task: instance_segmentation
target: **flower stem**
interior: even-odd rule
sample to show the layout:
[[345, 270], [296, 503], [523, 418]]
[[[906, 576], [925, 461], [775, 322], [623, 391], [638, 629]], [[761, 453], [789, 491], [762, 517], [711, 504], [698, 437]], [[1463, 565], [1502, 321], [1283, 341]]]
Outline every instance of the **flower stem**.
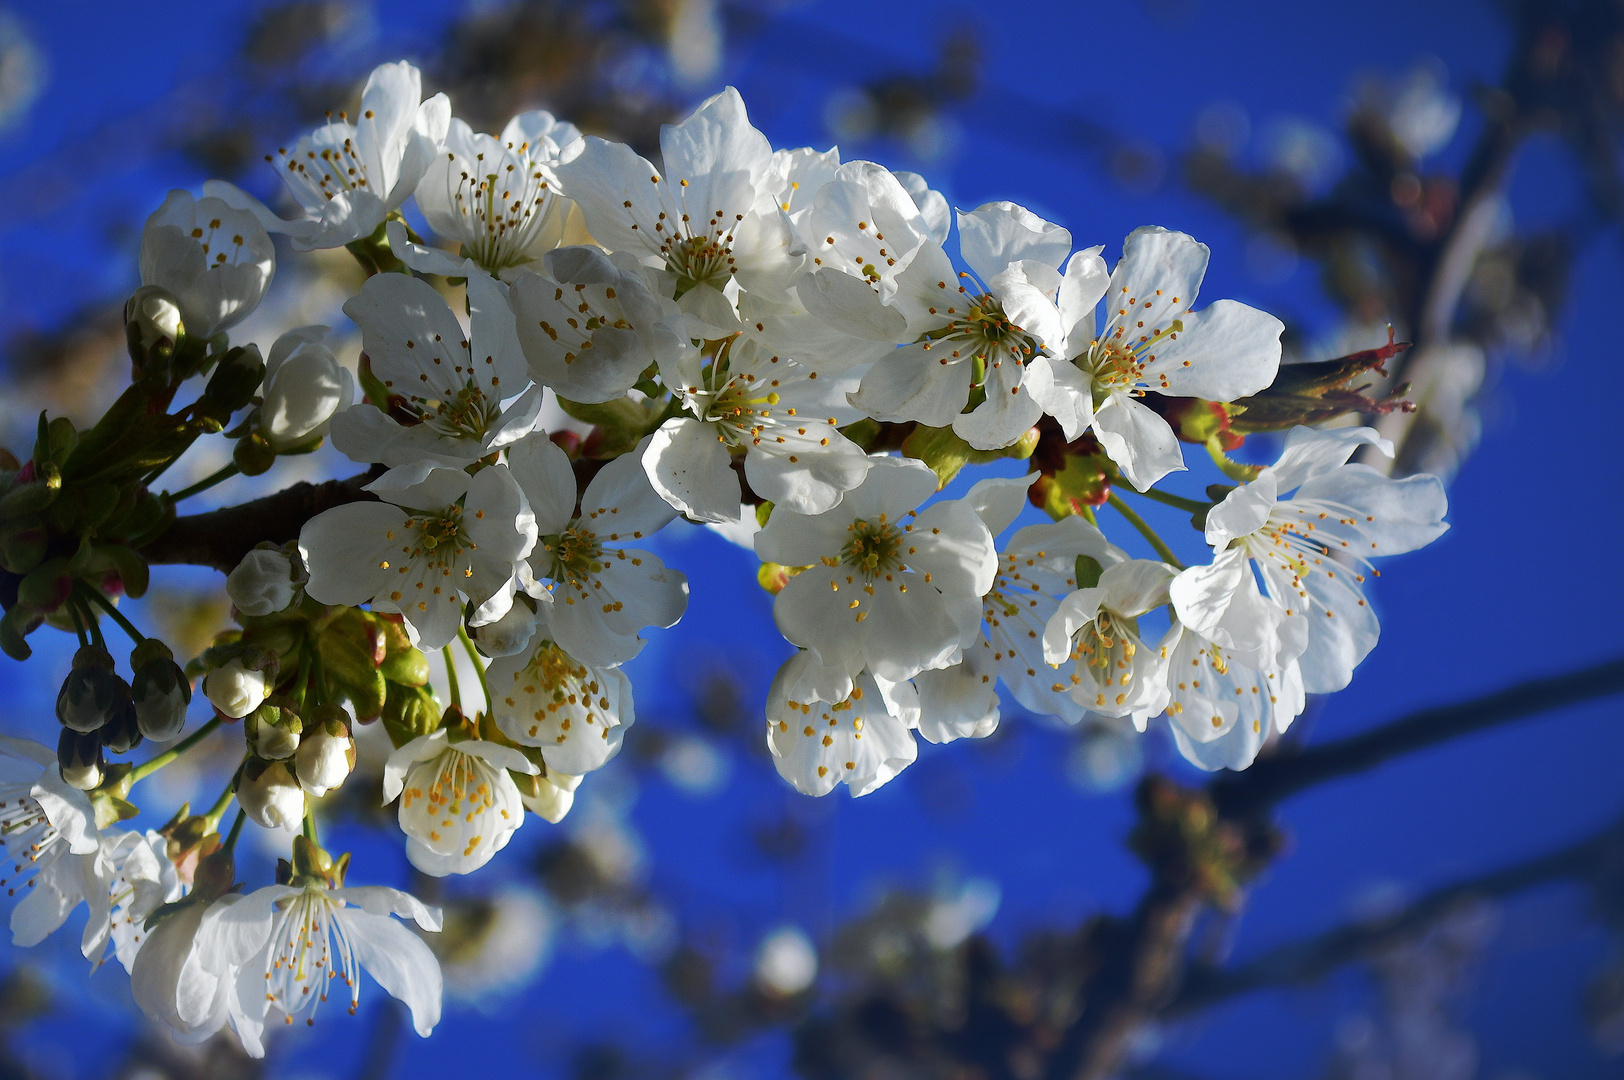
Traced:
[[241, 767], [233, 772], [230, 780], [217, 800], [203, 816], [210, 824], [210, 831], [216, 831], [219, 820], [235, 795]]
[[449, 644], [442, 648], [442, 654], [446, 669], [451, 703], [460, 710], [462, 706], [459, 683], [455, 670], [454, 655]]
[[1186, 569], [1183, 564], [1149, 524], [1128, 506], [1114, 491], [1108, 499], [1111, 506], [1115, 509], [1146, 539], [1165, 562], [1179, 570]]
[[488, 713], [492, 708], [492, 701], [484, 662], [467, 632], [465, 627], [459, 626], [458, 635], [461, 642], [474, 667], [482, 694], [485, 701], [485, 708]]
[[171, 503], [177, 502], [207, 490], [237, 474], [240, 468], [233, 461], [202, 480], [167, 496]]
[[88, 647], [89, 639], [86, 632], [84, 622], [77, 607], [71, 603], [65, 606], [73, 621], [75, 630], [81, 648]]
[[242, 830], [246, 817], [246, 812], [240, 808], [227, 837], [222, 845], [222, 849], [227, 852], [233, 851]]
[[319, 845], [314, 813], [314, 806], [307, 795], [305, 801], [305, 810], [302, 829], [303, 835], [314, 845]]
[[1124, 478], [1119, 475], [1110, 475], [1110, 479], [1114, 490], [1119, 489], [1144, 498], [1193, 513], [1200, 513], [1211, 509], [1212, 504], [1204, 501], [1186, 498], [1162, 491], [1153, 487], [1143, 491], [1134, 487]]
[[202, 725], [191, 735], [183, 739], [168, 750], [135, 767], [129, 775], [131, 785], [172, 762], [195, 746], [216, 729], [222, 722], [220, 717], [216, 715]]
[[99, 626], [99, 621], [80, 592], [76, 590], [70, 596], [69, 605], [79, 612], [85, 623], [91, 639], [96, 646], [105, 649], [105, 640]]
[[113, 621], [119, 625], [135, 644], [139, 644], [145, 640], [145, 636], [135, 627], [99, 589], [92, 586], [84, 586], [83, 595], [105, 611]]

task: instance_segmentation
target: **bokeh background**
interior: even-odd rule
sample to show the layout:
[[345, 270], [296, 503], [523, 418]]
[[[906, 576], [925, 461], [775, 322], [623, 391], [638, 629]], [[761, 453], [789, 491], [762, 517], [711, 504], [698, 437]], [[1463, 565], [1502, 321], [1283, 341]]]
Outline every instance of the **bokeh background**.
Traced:
[[[168, 190], [224, 175], [271, 199], [277, 182], [261, 156], [352, 100], [372, 64], [405, 56], [480, 130], [534, 106], [652, 152], [659, 126], [731, 83], [775, 146], [827, 146], [921, 172], [959, 208], [1011, 198], [1113, 252], [1140, 223], [1190, 231], [1213, 251], [1203, 294], [1264, 306], [1288, 322], [1288, 358], [1322, 360], [1398, 337], [1423, 343], [1409, 376], [1424, 407], [1400, 465], [1449, 475], [1453, 530], [1430, 549], [1387, 565], [1375, 592], [1384, 638], [1347, 691], [1312, 706], [1290, 738], [1323, 744], [1416, 710], [1578, 668], [1624, 652], [1621, 254], [1624, 7], [1614, 0], [1379, 0], [1310, 4], [1263, 0], [942, 3], [923, 0], [540, 0], [125, 3], [61, 0], [0, 10], [0, 442], [25, 452], [40, 408], [90, 421], [124, 383], [121, 302], [135, 284], [140, 225]], [[1160, 735], [1057, 728], [1009, 703], [993, 738], [922, 749], [917, 764], [872, 796], [805, 799], [780, 782], [762, 745], [760, 701], [783, 656], [750, 553], [711, 532], [678, 523], [659, 548], [692, 581], [690, 612], [631, 665], [639, 715], [620, 758], [589, 780], [561, 826], [532, 820], [471, 880], [416, 882], [359, 777], [326, 813], [328, 847], [356, 852], [352, 879], [416, 887], [447, 906], [448, 1011], [432, 1040], [418, 1042], [374, 985], [355, 1019], [337, 1010], [275, 1042], [263, 1065], [241, 1059], [227, 1039], [183, 1049], [144, 1024], [116, 967], [86, 977], [75, 926], [29, 952], [0, 944], [0, 1078], [533, 1076], [582, 1079], [1045, 1076], [1042, 1055], [983, 1060], [941, 1033], [964, 1032], [965, 984], [985, 964], [1007, 965], [1001, 1008], [1028, 1023], [1062, 996], [1064, 957], [1096, 916], [1129, 912], [1149, 878], [1127, 845], [1141, 775], [1202, 784]], [[1403, 932], [1139, 1028], [1123, 1075], [1166, 1080], [1590, 1080], [1624, 1072], [1624, 863], [1617, 840], [1539, 872], [1541, 856], [1614, 827], [1624, 806], [1624, 726], [1617, 701], [1601, 699], [1437, 746], [1288, 799], [1278, 813], [1286, 848], [1252, 885], [1239, 914], [1204, 914], [1190, 941], [1196, 963], [1240, 965], [1339, 928], [1402, 924]], [[360, 280], [343, 253], [282, 253], [271, 298], [237, 336], [267, 345], [285, 327], [329, 321]], [[28, 666], [0, 660], [0, 721], [7, 732], [54, 740], [52, 702], [72, 649], [45, 631]], [[138, 614], [197, 649], [227, 618], [218, 576], [165, 568]], [[207, 493], [219, 505], [352, 465], [326, 450]], [[218, 790], [220, 761], [150, 780], [154, 825], [181, 799]], [[1397, 917], [1434, 889], [1530, 865], [1415, 919]], [[191, 453], [173, 487], [223, 464], [224, 441]], [[1201, 543], [1172, 512], [1151, 518], [1191, 558]], [[254, 851], [239, 876], [265, 879], [274, 851]], [[1190, 494], [1213, 478], [1192, 460]]]

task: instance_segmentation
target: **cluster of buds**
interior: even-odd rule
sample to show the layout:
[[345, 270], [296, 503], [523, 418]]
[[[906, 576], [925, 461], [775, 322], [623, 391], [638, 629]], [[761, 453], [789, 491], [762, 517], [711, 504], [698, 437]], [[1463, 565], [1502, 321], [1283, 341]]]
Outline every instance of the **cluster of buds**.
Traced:
[[58, 693], [55, 713], [62, 726], [58, 751], [63, 774], [68, 783], [82, 790], [94, 789], [103, 781], [104, 751], [122, 756], [148, 738], [161, 742], [174, 739], [183, 727], [192, 692], [190, 683], [164, 643], [150, 638], [137, 645], [129, 658], [134, 677], [133, 686], [117, 673], [112, 655], [101, 645], [86, 645], [76, 653], [71, 670]]

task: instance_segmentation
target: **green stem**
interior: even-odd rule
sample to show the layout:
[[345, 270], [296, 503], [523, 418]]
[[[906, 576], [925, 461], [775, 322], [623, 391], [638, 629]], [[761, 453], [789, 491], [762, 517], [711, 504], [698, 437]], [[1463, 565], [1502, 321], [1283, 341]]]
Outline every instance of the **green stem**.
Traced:
[[482, 658], [468, 635], [465, 627], [459, 626], [458, 633], [459, 638], [474, 667], [480, 688], [486, 704], [486, 712], [492, 710], [492, 699], [487, 679], [486, 668]]
[[202, 725], [191, 735], [183, 739], [170, 749], [135, 767], [129, 775], [129, 782], [133, 784], [177, 759], [204, 739], [222, 723], [221, 718], [217, 715]]
[[313, 804], [307, 795], [305, 802], [305, 811], [302, 831], [304, 836], [314, 845], [319, 845]]
[[1121, 490], [1157, 502], [1193, 513], [1201, 513], [1211, 509], [1212, 503], [1186, 498], [1162, 491], [1153, 487], [1144, 491], [1140, 491], [1119, 475], [1110, 475], [1110, 479], [1114, 490]]
[[229, 833], [222, 846], [223, 851], [232, 852], [239, 837], [246, 818], [246, 812], [240, 809], [236, 817]]
[[103, 609], [113, 621], [117, 623], [131, 639], [134, 643], [139, 644], [145, 640], [145, 636], [134, 626], [100, 590], [92, 586], [86, 586], [83, 591], [83, 595]]
[[203, 815], [210, 824], [210, 831], [216, 830], [219, 820], [235, 795], [241, 767], [233, 772], [230, 780], [219, 797], [207, 812]]
[[452, 704], [460, 710], [462, 706], [459, 683], [455, 670], [454, 655], [449, 644], [442, 648], [442, 653], [446, 668], [450, 695]]
[[85, 622], [92, 641], [95, 645], [105, 650], [105, 640], [99, 626], [99, 621], [91, 610], [88, 603], [80, 591], [76, 590], [70, 597], [69, 605], [76, 605]]
[[172, 503], [178, 502], [189, 497], [200, 493], [236, 475], [239, 471], [237, 464], [232, 462], [200, 481], [167, 496], [168, 500]]
[[1109, 497], [1109, 504], [1121, 514], [1151, 545], [1165, 562], [1179, 570], [1186, 568], [1150, 525], [1146, 522], [1113, 492]]
[[84, 622], [77, 607], [71, 603], [65, 605], [66, 609], [72, 618], [81, 649], [89, 645], [89, 639], [85, 629]]

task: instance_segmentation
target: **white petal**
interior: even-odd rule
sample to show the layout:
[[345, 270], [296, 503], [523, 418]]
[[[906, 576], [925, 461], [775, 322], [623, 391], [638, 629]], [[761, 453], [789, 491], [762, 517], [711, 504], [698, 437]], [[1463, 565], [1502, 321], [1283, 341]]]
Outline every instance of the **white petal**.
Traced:
[[335, 916], [354, 951], [357, 962], [389, 993], [408, 1007], [412, 1015], [414, 1028], [420, 1036], [427, 1037], [439, 1021], [441, 1013], [442, 977], [438, 962], [423, 940], [389, 917], [346, 910]]
[[1165, 419], [1125, 393], [1115, 392], [1103, 403], [1094, 417], [1093, 427], [1099, 442], [1132, 485], [1140, 490], [1147, 490], [1169, 473], [1185, 469], [1178, 439]]
[[652, 435], [642, 458], [647, 477], [657, 492], [674, 507], [700, 521], [732, 521], [739, 517], [740, 491], [738, 479], [731, 469], [729, 452], [711, 426], [694, 419], [676, 419], [667, 422]]

